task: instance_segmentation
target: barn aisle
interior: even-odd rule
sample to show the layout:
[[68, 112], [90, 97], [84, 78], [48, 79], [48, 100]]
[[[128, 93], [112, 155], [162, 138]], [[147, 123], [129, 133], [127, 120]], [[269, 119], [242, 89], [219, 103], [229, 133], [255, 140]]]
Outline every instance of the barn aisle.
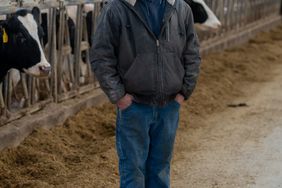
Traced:
[[[197, 142], [196, 147], [192, 150], [190, 148], [186, 150], [182, 147], [182, 159], [174, 163], [172, 176], [173, 180], [172, 187], [182, 188], [193, 187], [197, 188], [220, 187], [224, 187], [233, 188], [237, 187], [272, 188], [282, 187], [282, 114], [282, 64], [273, 73], [277, 77], [273, 80], [258, 84], [260, 88], [254, 95], [236, 99], [233, 104], [245, 103], [249, 106], [231, 108], [207, 119], [202, 123], [207, 125], [205, 128], [197, 130], [188, 138], [181, 140], [181, 142], [187, 142], [187, 147], [190, 147], [189, 143]], [[185, 138], [184, 134], [180, 133], [179, 137]], [[251, 92], [251, 87], [248, 92]]]
[[[172, 188], [234, 188], [242, 187], [269, 188], [282, 186], [282, 161], [282, 115], [282, 93], [282, 24], [269, 32], [261, 33], [247, 44], [220, 52], [210, 54], [204, 57], [201, 69], [201, 74], [197, 88], [191, 99], [181, 107], [181, 115], [172, 168]], [[63, 125], [58, 125], [50, 130], [42, 129], [35, 130], [18, 148], [6, 149], [0, 152], [0, 187], [74, 187], [101, 188], [105, 187], [114, 188], [119, 186], [116, 154], [115, 149], [115, 107], [109, 103], [102, 106], [81, 110], [78, 114], [69, 118]]]

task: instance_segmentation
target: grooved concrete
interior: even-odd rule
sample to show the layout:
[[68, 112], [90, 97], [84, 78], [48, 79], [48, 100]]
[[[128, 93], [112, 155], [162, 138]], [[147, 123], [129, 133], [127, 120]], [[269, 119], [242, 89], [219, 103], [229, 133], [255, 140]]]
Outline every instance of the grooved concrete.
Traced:
[[227, 108], [224, 112], [216, 114], [204, 120], [207, 126], [201, 129], [193, 130], [193, 134], [189, 135], [180, 135], [183, 139], [182, 142], [189, 143], [198, 143], [191, 150], [191, 144], [181, 149], [182, 160], [176, 161], [172, 167], [172, 187], [179, 188], [282, 188], [282, 132], [282, 100], [281, 96], [282, 88], [282, 64], [275, 68], [275, 71], [271, 74], [275, 75], [274, 80], [254, 83], [258, 89], [255, 94], [242, 97], [239, 101], [247, 101], [248, 107], [241, 108]]

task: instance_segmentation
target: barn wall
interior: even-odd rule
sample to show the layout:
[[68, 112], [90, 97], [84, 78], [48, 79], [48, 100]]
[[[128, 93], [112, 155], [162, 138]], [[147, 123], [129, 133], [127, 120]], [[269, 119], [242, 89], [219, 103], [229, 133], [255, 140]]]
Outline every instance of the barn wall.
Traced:
[[[41, 80], [22, 74], [21, 81], [16, 88], [12, 88], [11, 75], [7, 75], [5, 82], [1, 85], [3, 91], [0, 95], [0, 150], [5, 147], [10, 146], [15, 146], [35, 128], [41, 125], [48, 127], [54, 126], [56, 123], [64, 121], [68, 117], [76, 113], [82, 108], [89, 107], [106, 101], [105, 96], [95, 94], [102, 93], [96, 80], [89, 68], [89, 59], [86, 58], [87, 70], [88, 77], [85, 83], [80, 82], [80, 70], [79, 62], [83, 51], [87, 56], [89, 47], [86, 39], [87, 35], [85, 25], [85, 14], [82, 14], [84, 3], [91, 3], [95, 5], [94, 8], [93, 20], [96, 20], [100, 12], [101, 1], [67, 1], [59, 3], [54, 0], [45, 0], [43, 4], [39, 4], [40, 9], [49, 11], [48, 22], [49, 20], [48, 32], [50, 36], [46, 54], [53, 67], [53, 71], [50, 78]], [[276, 0], [206, 0], [207, 3], [219, 18], [223, 24], [221, 29], [215, 32], [199, 32], [201, 43], [201, 53], [204, 54], [214, 51], [221, 50], [245, 42], [250, 38], [254, 37], [257, 32], [271, 28], [281, 22], [280, 10], [281, 6], [281, 2]], [[76, 22], [79, 29], [75, 33], [75, 53], [73, 58], [70, 53], [70, 45], [65, 36], [67, 33], [66, 22], [64, 14], [65, 8], [70, 5], [76, 5], [78, 10]], [[31, 7], [42, 1], [29, 0], [13, 2], [2, 0], [0, 7], [0, 15], [12, 13], [16, 11], [18, 7]], [[69, 72], [63, 72], [64, 62], [71, 58], [75, 61], [68, 65], [74, 66], [68, 68]], [[55, 25], [57, 15], [59, 15], [61, 23], [57, 31]], [[18, 103], [22, 103], [20, 107], [15, 107]], [[92, 28], [96, 27], [95, 21]]]

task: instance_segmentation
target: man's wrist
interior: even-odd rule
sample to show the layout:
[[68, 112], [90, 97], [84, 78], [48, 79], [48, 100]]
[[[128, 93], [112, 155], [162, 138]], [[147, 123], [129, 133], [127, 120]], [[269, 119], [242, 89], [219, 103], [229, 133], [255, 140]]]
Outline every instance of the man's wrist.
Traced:
[[183, 97], [183, 100], [185, 100], [185, 95], [181, 92], [177, 94]]

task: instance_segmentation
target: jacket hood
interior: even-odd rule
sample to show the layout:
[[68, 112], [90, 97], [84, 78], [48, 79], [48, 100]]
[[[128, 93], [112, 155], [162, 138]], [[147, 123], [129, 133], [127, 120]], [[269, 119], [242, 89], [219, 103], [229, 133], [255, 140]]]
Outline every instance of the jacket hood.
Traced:
[[[134, 6], [135, 5], [137, 0], [123, 0], [125, 1], [131, 5]], [[175, 2], [175, 0], [167, 0], [168, 3], [173, 6]]]

